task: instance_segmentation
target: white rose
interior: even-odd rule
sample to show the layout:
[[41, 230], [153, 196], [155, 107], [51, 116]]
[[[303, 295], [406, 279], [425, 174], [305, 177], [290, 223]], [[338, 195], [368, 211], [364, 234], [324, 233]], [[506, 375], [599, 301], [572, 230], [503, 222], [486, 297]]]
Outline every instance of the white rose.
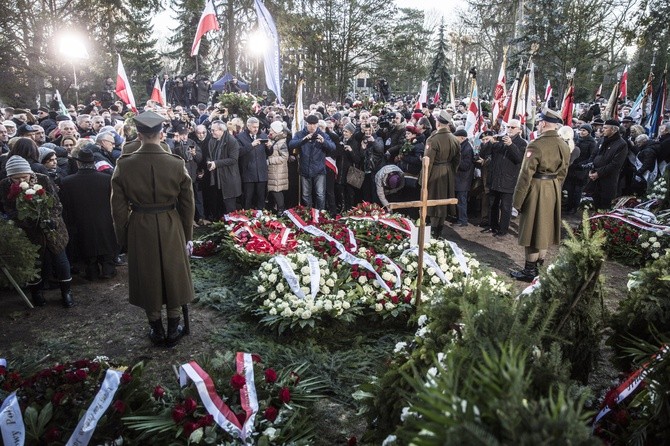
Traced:
[[274, 274], [270, 274], [268, 277], [268, 281], [271, 283], [275, 283], [277, 280], [277, 276]]
[[346, 301], [342, 303], [342, 308], [345, 309], [345, 310], [350, 308], [350, 303]]
[[276, 287], [277, 292], [281, 293], [284, 292], [285, 288], [284, 284], [280, 282]]
[[275, 300], [277, 296], [276, 292], [275, 291], [271, 291], [273, 292], [270, 292], [269, 297], [270, 300]]
[[277, 310], [275, 308], [271, 308], [269, 311], [269, 314], [274, 316], [275, 315], [277, 314]]
[[301, 274], [304, 275], [308, 275], [310, 274], [310, 270], [309, 266], [303, 266], [300, 271]]
[[331, 311], [333, 307], [333, 305], [331, 301], [329, 300], [325, 300], [323, 306], [324, 310], [329, 311]]
[[365, 276], [359, 276], [358, 281], [361, 284], [365, 284], [367, 281], [367, 277]]
[[323, 287], [322, 285], [321, 292], [324, 294], [328, 295], [330, 292], [331, 291], [329, 287], [324, 285]]
[[332, 279], [328, 279], [326, 282], [326, 284], [327, 286], [333, 288], [335, 284], [333, 280]]
[[647, 242], [642, 242], [640, 246], [644, 249], [648, 248], [651, 245]]
[[648, 241], [652, 243], [657, 241], [657, 238], [653, 236], [651, 237], [650, 237]]
[[302, 277], [302, 283], [306, 285], [312, 284], [311, 283], [311, 277], [308, 275]]
[[424, 314], [420, 316], [419, 317], [417, 322], [419, 326], [424, 326], [427, 322], [428, 319], [426, 315]]
[[266, 290], [264, 286], [263, 285], [259, 285], [257, 289], [258, 293], [264, 293]]
[[411, 286], [412, 282], [410, 278], [406, 277], [403, 281], [404, 285], [407, 286]]
[[386, 302], [385, 305], [385, 309], [388, 311], [390, 311], [394, 309], [396, 305], [391, 302]]
[[407, 343], [405, 342], [399, 342], [395, 345], [394, 352], [394, 353], [398, 353], [404, 349], [406, 347]]
[[20, 186], [21, 189], [25, 191], [26, 190], [30, 187], [28, 183], [26, 182], [21, 182], [19, 186]]
[[343, 299], [345, 296], [346, 295], [344, 291], [342, 290], [338, 290], [337, 294], [337, 298], [339, 299]]
[[39, 191], [40, 190], [44, 188], [41, 185], [37, 184], [36, 183], [33, 187], [33, 188], [35, 191]]
[[664, 233], [662, 230], [657, 231], [655, 232], [656, 236], [661, 237], [665, 234]]
[[656, 243], [653, 243], [652, 247], [655, 248], [660, 248], [660, 246], [661, 246], [659, 242], [654, 242]]
[[311, 312], [308, 310], [307, 310], [303, 312], [301, 316], [303, 320], [304, 319], [309, 319], [311, 316]]
[[377, 303], [375, 306], [375, 311], [380, 312], [383, 310], [383, 305], [381, 303]]
[[392, 275], [388, 272], [384, 272], [382, 275], [382, 278], [383, 280], [388, 282], [393, 280], [394, 276]]
[[382, 446], [391, 446], [396, 443], [397, 437], [394, 435], [388, 435], [384, 440], [382, 444]]
[[435, 275], [436, 272], [434, 268], [430, 267], [429, 269], [428, 267], [427, 274], [432, 276]]
[[272, 265], [270, 263], [266, 262], [265, 264], [264, 262], [263, 269], [266, 271], [271, 271], [272, 269]]
[[25, 195], [33, 195], [35, 194], [35, 190], [31, 188], [30, 188], [26, 190], [25, 191]]
[[266, 307], [271, 305], [271, 301], [268, 299], [266, 299], [265, 301], [264, 299], [263, 306], [267, 306]]
[[440, 281], [439, 277], [435, 276], [432, 276], [430, 282], [433, 284], [438, 284]]
[[655, 259], [658, 259], [660, 255], [658, 254], [660, 253], [655, 252], [651, 254], [651, 257]]

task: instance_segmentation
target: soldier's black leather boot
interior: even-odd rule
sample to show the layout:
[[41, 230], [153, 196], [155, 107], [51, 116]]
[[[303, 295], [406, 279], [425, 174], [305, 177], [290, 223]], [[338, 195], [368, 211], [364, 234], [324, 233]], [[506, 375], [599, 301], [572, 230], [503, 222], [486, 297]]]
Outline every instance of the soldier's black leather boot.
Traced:
[[176, 345], [183, 335], [183, 329], [179, 324], [180, 320], [179, 316], [175, 318], [168, 318], [168, 329], [167, 336], [165, 344], [168, 348], [174, 347]]
[[160, 318], [158, 320], [149, 322], [150, 328], [149, 337], [152, 343], [157, 346], [164, 346], [165, 344], [166, 336], [163, 324]]
[[521, 281], [530, 282], [538, 275], [537, 262], [526, 261], [524, 269], [518, 271], [514, 271], [510, 272], [511, 277]]
[[31, 294], [31, 300], [33, 305], [41, 307], [47, 304], [44, 298], [43, 293], [42, 281], [37, 282], [37, 283], [29, 285], [29, 289]]
[[69, 281], [64, 281], [60, 282], [60, 287], [63, 307], [70, 308], [74, 306], [73, 296], [71, 289], [71, 280], [67, 280]]

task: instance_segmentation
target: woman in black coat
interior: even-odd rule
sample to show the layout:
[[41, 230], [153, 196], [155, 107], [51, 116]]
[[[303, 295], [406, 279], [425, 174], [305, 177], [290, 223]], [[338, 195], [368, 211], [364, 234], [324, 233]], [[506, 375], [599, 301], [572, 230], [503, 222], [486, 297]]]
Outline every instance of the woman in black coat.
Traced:
[[338, 179], [343, 195], [344, 211], [349, 210], [360, 201], [360, 190], [352, 186], [347, 183], [347, 175], [351, 166], [362, 169], [363, 154], [359, 144], [354, 135], [356, 127], [352, 124], [346, 124], [343, 130], [343, 153], [341, 157], [341, 164], [338, 168], [339, 174]]

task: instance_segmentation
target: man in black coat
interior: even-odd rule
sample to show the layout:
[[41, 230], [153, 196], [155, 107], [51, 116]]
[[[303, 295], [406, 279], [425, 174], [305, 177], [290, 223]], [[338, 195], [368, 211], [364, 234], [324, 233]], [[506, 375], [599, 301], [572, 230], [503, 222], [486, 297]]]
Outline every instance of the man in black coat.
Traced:
[[457, 207], [458, 219], [456, 223], [457, 226], [464, 227], [468, 225], [468, 218], [467, 214], [468, 202], [468, 194], [471, 188], [472, 184], [474, 169], [474, 150], [467, 136], [467, 132], [462, 129], [455, 131], [454, 136], [459, 140], [461, 147], [461, 156], [459, 165], [456, 174], [455, 189], [458, 202]]
[[485, 159], [490, 155], [488, 179], [490, 191], [489, 220], [489, 227], [481, 232], [492, 232], [495, 237], [502, 237], [507, 236], [512, 213], [512, 199], [527, 143], [521, 136], [522, 128], [519, 120], [511, 119], [507, 128], [507, 134], [498, 139], [492, 136], [485, 137], [484, 142], [480, 150], [480, 156]]
[[85, 261], [85, 277], [89, 280], [95, 280], [99, 278], [107, 279], [116, 275], [116, 269], [114, 259], [118, 253], [118, 247], [114, 232], [110, 203], [111, 189], [110, 175], [96, 171], [94, 156], [90, 149], [83, 148], [76, 159], [78, 166], [77, 173], [63, 178], [61, 183], [60, 196], [63, 207], [64, 219], [79, 256]]
[[236, 199], [242, 194], [238, 160], [239, 156], [239, 144], [236, 138], [228, 132], [226, 124], [222, 121], [217, 120], [211, 124], [211, 133], [206, 154], [206, 164], [207, 168], [204, 180], [205, 209], [211, 220], [218, 220], [224, 213], [229, 213], [236, 210]]
[[174, 148], [173, 153], [184, 159], [185, 166], [193, 184], [194, 199], [196, 212], [194, 218], [196, 222], [200, 221], [204, 221], [204, 213], [202, 192], [200, 188], [200, 180], [203, 176], [204, 172], [204, 160], [202, 150], [193, 140], [188, 137], [189, 131], [187, 127], [182, 127], [178, 129], [174, 139]]
[[237, 135], [239, 146], [239, 157], [240, 173], [244, 197], [244, 209], [264, 209], [268, 177], [268, 171], [267, 158], [272, 152], [271, 146], [268, 147], [269, 138], [265, 133], [259, 132], [260, 122], [258, 118], [252, 117], [247, 120], [245, 129]]
[[603, 132], [604, 138], [599, 150], [593, 159], [589, 177], [591, 181], [587, 186], [592, 195], [594, 205], [596, 209], [610, 209], [612, 200], [617, 196], [617, 191], [619, 175], [628, 153], [628, 147], [626, 142], [621, 136], [619, 132], [619, 120], [608, 119], [603, 126]]
[[580, 126], [575, 144], [579, 149], [579, 155], [569, 167], [568, 173], [564, 182], [563, 189], [567, 191], [568, 195], [566, 206], [566, 214], [569, 215], [575, 214], [579, 206], [581, 199], [583, 190], [588, 180], [588, 174], [590, 167], [590, 160], [594, 157], [597, 150], [597, 144], [595, 140], [591, 135], [592, 131], [592, 126], [588, 124], [584, 124]]

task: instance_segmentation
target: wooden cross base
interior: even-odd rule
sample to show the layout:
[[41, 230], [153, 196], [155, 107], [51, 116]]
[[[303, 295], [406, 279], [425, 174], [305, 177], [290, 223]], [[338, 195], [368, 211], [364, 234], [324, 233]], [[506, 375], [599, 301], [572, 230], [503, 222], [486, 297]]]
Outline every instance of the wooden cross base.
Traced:
[[430, 160], [426, 155], [422, 159], [421, 197], [419, 201], [389, 203], [389, 208], [393, 210], [407, 208], [419, 208], [420, 217], [420, 221], [418, 239], [419, 248], [418, 257], [418, 263], [417, 282], [415, 294], [416, 305], [417, 311], [421, 303], [421, 285], [423, 278], [423, 263], [425, 236], [426, 218], [428, 207], [457, 204], [458, 200], [456, 198], [442, 199], [434, 199], [428, 200], [428, 189], [427, 185], [429, 173], [428, 170]]

